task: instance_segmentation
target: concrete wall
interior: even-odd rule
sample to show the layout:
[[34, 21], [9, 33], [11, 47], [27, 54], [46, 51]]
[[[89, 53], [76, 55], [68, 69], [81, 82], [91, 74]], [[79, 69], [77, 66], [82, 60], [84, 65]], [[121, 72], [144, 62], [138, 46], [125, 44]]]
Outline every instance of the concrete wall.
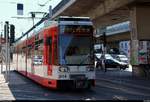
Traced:
[[143, 7], [140, 6], [136, 8], [137, 16], [137, 22], [138, 36], [139, 40], [150, 40], [150, 7], [148, 7], [144, 6], [146, 7], [141, 6]]

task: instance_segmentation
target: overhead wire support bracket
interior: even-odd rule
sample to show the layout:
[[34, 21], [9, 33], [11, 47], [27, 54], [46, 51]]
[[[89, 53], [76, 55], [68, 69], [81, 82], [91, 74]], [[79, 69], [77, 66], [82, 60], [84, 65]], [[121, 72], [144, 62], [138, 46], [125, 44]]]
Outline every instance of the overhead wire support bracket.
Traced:
[[35, 28], [37, 28], [35, 27], [41, 24], [41, 23], [49, 18], [49, 14], [46, 15], [46, 16], [42, 18], [39, 22], [32, 26], [34, 27], [31, 28], [25, 33], [20, 37], [19, 38], [15, 40], [15, 42], [19, 41], [19, 40], [29, 33]]

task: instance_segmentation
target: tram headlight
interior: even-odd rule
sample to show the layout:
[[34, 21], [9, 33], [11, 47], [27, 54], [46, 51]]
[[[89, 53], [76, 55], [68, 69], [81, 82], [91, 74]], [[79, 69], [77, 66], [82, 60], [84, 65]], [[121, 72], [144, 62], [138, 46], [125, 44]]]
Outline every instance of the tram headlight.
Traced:
[[94, 71], [94, 66], [88, 66], [86, 67], [87, 71]]
[[67, 67], [59, 67], [59, 71], [62, 72], [69, 72], [69, 68]]

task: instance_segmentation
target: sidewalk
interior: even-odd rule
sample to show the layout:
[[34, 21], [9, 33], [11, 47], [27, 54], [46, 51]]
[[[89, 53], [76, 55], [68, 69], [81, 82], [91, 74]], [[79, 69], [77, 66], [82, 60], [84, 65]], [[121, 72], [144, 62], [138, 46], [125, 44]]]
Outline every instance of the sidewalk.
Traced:
[[3, 74], [0, 73], [0, 84], [1, 84], [5, 83], [5, 79]]
[[1, 101], [5, 100], [3, 101], [8, 100], [15, 100], [15, 99], [9, 87], [8, 82], [7, 84], [3, 74], [0, 73], [0, 101]]
[[[4, 76], [5, 76], [5, 71], [4, 73], [5, 69], [5, 66], [3, 66], [3, 72], [1, 72], [1, 66], [0, 69], [0, 101], [11, 100], [15, 100], [15, 99], [12, 93], [9, 85], [11, 83], [6, 82], [6, 80]], [[10, 73], [11, 73], [11, 72], [10, 71]]]

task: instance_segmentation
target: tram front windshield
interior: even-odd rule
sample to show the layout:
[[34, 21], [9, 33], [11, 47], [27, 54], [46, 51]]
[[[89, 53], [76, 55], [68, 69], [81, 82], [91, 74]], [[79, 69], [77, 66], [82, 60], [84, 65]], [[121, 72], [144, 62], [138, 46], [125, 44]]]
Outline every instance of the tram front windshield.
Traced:
[[91, 58], [90, 57], [92, 54], [93, 47], [92, 40], [92, 36], [78, 36], [71, 34], [73, 35], [60, 35], [59, 40], [60, 58], [60, 64], [62, 65], [66, 64], [64, 65], [87, 65], [92, 64]]
[[[93, 63], [90, 56], [92, 56], [93, 49], [92, 32], [91, 30], [85, 30], [83, 31], [90, 31], [87, 33], [91, 33], [89, 34], [84, 34], [80, 32], [80, 33], [79, 35], [76, 31], [67, 33], [63, 32], [62, 31], [59, 37], [59, 61], [61, 65], [89, 65]], [[73, 29], [74, 30], [79, 28], [78, 26], [71, 26]], [[86, 29], [92, 29], [91, 28], [91, 27], [89, 28], [86, 26]], [[84, 28], [85, 29], [84, 26], [80, 27], [80, 28]], [[66, 29], [62, 30], [65, 31], [65, 30]], [[87, 32], [83, 32], [85, 33]]]

